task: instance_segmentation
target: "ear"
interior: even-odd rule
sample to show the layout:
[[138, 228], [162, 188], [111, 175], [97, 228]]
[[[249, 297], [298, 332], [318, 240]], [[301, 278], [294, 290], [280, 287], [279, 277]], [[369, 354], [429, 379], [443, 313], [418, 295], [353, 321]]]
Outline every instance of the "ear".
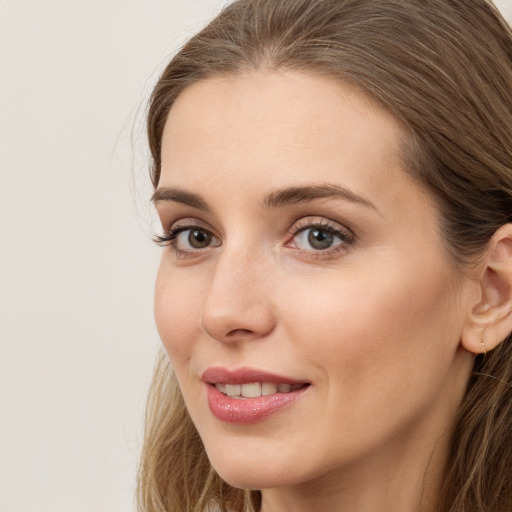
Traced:
[[477, 285], [479, 289], [478, 299], [473, 303], [469, 316], [463, 330], [461, 339], [462, 345], [468, 351], [476, 354], [485, 352], [493, 349], [503, 341], [512, 331], [512, 224], [505, 224], [497, 230], [491, 239], [489, 246], [482, 261], [478, 266]]

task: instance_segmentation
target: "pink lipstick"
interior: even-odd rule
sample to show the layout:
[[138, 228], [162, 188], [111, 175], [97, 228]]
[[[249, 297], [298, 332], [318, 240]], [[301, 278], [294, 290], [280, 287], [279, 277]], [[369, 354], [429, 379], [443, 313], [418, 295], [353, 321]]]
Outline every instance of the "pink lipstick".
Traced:
[[309, 386], [309, 382], [294, 379], [248, 368], [243, 368], [233, 371], [218, 367], [213, 367], [204, 372], [202, 379], [207, 385], [207, 396], [210, 409], [215, 416], [223, 422], [246, 424], [262, 421], [293, 402], [303, 394]]

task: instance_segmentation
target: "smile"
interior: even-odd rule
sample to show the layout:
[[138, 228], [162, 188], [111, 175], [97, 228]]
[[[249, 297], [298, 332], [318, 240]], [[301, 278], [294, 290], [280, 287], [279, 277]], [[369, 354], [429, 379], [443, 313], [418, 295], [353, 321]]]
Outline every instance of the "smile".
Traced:
[[244, 367], [233, 370], [220, 367], [210, 367], [201, 375], [201, 379], [206, 385], [206, 397], [210, 410], [216, 418], [223, 422], [240, 424], [257, 423], [268, 419], [275, 414], [287, 408], [312, 388], [311, 383], [301, 379], [297, 379], [252, 368]]
[[242, 399], [247, 398], [256, 398], [262, 396], [267, 396], [279, 393], [289, 393], [298, 390], [307, 385], [308, 384], [293, 384], [283, 383], [279, 384], [268, 382], [253, 382], [255, 383], [238, 384], [216, 383], [215, 385], [216, 389], [225, 395], [234, 398]]

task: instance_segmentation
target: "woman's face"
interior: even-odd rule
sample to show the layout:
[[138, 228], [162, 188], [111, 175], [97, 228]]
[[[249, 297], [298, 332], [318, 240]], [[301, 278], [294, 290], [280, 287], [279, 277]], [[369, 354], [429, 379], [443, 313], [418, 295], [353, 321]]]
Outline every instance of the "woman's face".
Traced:
[[158, 329], [179, 381], [188, 409], [215, 469], [232, 485], [251, 488], [287, 486], [338, 476], [355, 469], [422, 455], [448, 428], [467, 381], [472, 360], [459, 345], [467, 299], [466, 280], [455, 275], [442, 248], [437, 211], [430, 196], [401, 169], [400, 149], [404, 140], [401, 125], [351, 88], [329, 79], [296, 72], [261, 72], [204, 80], [185, 89], [171, 109], [163, 137], [161, 178], [154, 199], [169, 245], [164, 248], [156, 284], [155, 310]]

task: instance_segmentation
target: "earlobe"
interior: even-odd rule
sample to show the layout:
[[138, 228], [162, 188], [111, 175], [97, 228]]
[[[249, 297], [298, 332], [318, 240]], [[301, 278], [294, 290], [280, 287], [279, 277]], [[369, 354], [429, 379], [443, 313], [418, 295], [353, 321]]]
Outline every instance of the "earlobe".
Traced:
[[512, 332], [512, 224], [505, 224], [497, 230], [491, 239], [488, 249], [479, 267], [481, 269], [478, 280], [479, 292], [479, 297], [470, 312], [462, 334], [462, 346], [471, 353], [485, 353], [493, 349], [503, 341]]

